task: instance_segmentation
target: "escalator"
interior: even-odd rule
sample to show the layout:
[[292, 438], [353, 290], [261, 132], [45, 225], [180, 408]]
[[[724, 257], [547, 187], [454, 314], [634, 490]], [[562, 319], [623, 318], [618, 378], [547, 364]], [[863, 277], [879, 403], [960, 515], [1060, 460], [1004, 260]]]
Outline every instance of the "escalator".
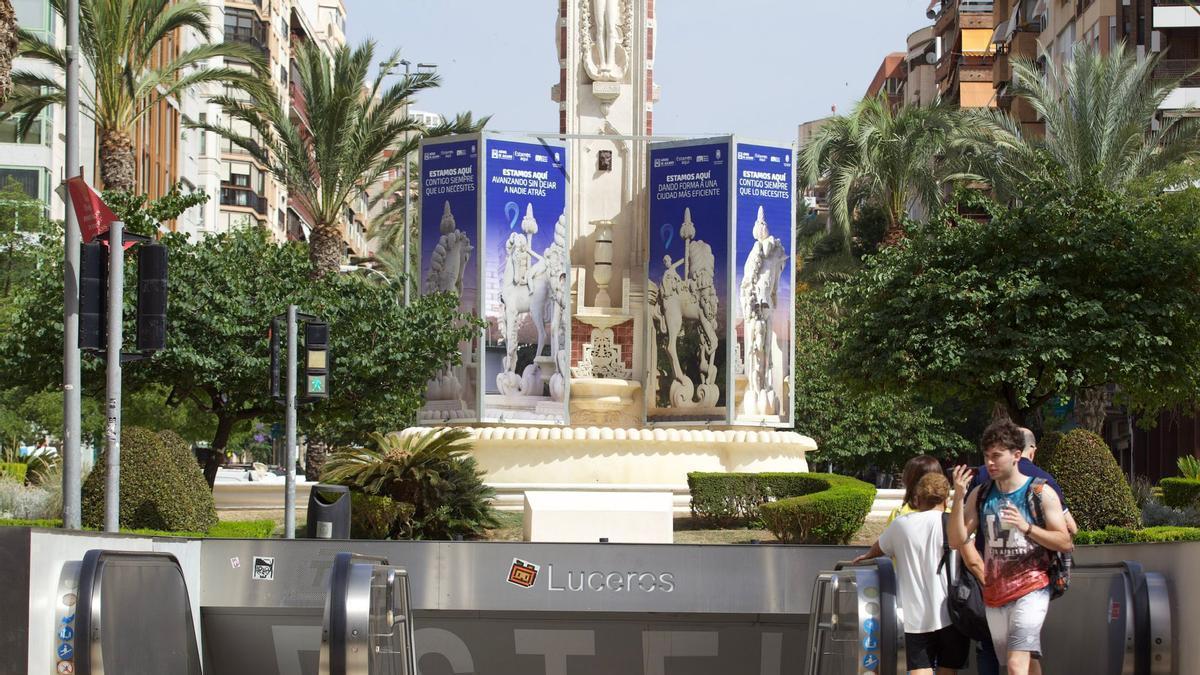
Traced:
[[[1166, 581], [1160, 574], [1144, 572], [1139, 563], [1127, 561], [1113, 564], [1081, 565], [1073, 568], [1071, 589], [1052, 604], [1041, 636], [1046, 649], [1042, 661], [1044, 672], [1107, 675], [1165, 675], [1176, 672], [1170, 599]], [[899, 606], [894, 568], [888, 559], [878, 559], [862, 565], [838, 564], [834, 570], [820, 573], [814, 585], [809, 628], [809, 661], [805, 675], [898, 675], [904, 672], [903, 608]]]

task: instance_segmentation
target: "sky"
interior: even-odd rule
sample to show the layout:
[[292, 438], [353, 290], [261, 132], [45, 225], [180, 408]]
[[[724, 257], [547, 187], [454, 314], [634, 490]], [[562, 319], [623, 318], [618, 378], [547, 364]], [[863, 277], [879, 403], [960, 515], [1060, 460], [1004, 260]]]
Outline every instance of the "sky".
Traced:
[[[799, 123], [829, 115], [832, 106], [845, 113], [862, 97], [885, 54], [905, 50], [906, 35], [926, 25], [925, 0], [656, 0], [658, 31], [655, 77], [662, 94], [654, 110], [655, 134], [693, 136], [735, 133], [765, 140], [792, 142]], [[413, 108], [445, 115], [465, 111], [494, 116], [487, 128], [498, 131], [558, 131], [557, 105], [550, 100], [550, 88], [559, 79], [554, 33], [558, 0], [346, 0], [347, 34], [352, 45], [369, 38], [376, 41], [378, 62], [397, 48], [409, 61], [437, 64], [443, 86], [423, 94]]]

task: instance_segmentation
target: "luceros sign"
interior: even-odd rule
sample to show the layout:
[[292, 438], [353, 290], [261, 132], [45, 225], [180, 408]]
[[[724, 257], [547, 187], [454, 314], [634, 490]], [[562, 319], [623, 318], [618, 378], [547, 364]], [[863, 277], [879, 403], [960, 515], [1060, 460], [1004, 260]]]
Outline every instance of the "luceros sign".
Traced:
[[650, 593], [657, 592], [670, 593], [675, 590], [674, 572], [578, 570], [556, 570], [553, 564], [541, 565], [514, 558], [508, 572], [506, 582], [524, 588], [541, 588], [553, 592], [640, 593]]

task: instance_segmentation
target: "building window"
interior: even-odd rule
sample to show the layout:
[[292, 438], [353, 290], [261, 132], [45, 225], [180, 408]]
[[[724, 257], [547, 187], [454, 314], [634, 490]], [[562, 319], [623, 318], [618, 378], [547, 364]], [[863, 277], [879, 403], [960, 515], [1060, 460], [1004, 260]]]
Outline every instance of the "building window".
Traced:
[[259, 48], [265, 54], [267, 50], [266, 29], [265, 24], [259, 20], [254, 11], [228, 8], [225, 13], [224, 24], [225, 31], [224, 38], [226, 42], [235, 41], [249, 43]]
[[0, 188], [5, 188], [12, 182], [16, 182], [28, 196], [35, 199], [46, 201], [48, 196], [45, 192], [46, 188], [45, 171], [37, 168], [5, 167], [0, 167]]
[[46, 0], [13, 0], [12, 4], [15, 11], [17, 22], [20, 28], [33, 32], [42, 34], [42, 37], [49, 37], [54, 35], [54, 22], [50, 3]]
[[[200, 129], [199, 134], [200, 146], [199, 151], [201, 156], [207, 156], [207, 131]], [[199, 113], [199, 124], [207, 124], [207, 113]]]
[[19, 114], [0, 122], [0, 143], [15, 143], [35, 145], [49, 143], [50, 136], [49, 109], [44, 109], [23, 138], [18, 137], [17, 132], [20, 121], [24, 118], [24, 114]]

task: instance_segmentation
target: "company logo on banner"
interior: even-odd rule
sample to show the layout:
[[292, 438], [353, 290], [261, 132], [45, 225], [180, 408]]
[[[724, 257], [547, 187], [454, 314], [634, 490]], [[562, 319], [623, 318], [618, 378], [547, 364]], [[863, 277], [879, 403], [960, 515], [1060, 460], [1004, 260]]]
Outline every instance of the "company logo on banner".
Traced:
[[540, 566], [514, 558], [508, 575], [507, 582], [523, 588], [529, 588], [533, 586], [536, 581]]

